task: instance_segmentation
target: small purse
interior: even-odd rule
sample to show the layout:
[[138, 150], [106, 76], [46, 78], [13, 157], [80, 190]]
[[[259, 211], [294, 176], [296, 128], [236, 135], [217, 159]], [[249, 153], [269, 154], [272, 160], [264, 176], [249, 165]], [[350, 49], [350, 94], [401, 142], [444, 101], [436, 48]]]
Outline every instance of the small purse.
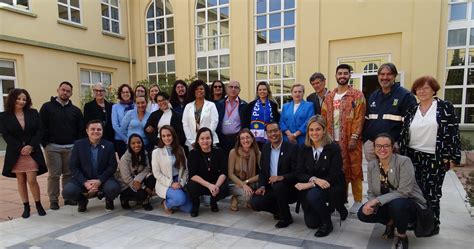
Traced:
[[434, 213], [431, 207], [428, 202], [426, 209], [422, 207], [418, 204], [416, 205], [417, 207], [416, 223], [415, 224], [414, 233], [416, 237], [430, 237], [432, 234], [433, 229], [435, 228], [434, 224], [435, 220]]

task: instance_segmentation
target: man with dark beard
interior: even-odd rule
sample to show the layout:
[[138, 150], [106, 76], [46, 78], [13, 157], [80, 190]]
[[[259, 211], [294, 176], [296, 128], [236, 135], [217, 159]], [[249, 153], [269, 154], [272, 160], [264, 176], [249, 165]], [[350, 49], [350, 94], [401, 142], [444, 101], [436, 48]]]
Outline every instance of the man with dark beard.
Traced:
[[186, 104], [185, 105], [185, 100], [187, 92], [188, 87], [185, 81], [181, 80], [177, 80], [174, 84], [172, 88], [170, 99], [170, 103], [172, 106], [173, 110], [182, 115]]
[[346, 192], [350, 182], [354, 199], [354, 203], [350, 210], [351, 213], [357, 213], [362, 201], [362, 182], [363, 178], [362, 165], [362, 144], [361, 135], [363, 127], [366, 107], [365, 99], [363, 93], [349, 85], [349, 81], [351, 76], [351, 67], [346, 64], [340, 64], [336, 70], [336, 80], [339, 86], [329, 93], [325, 98], [322, 109], [322, 115], [325, 119], [327, 123], [327, 128], [328, 132], [339, 145], [341, 149], [343, 163], [343, 167], [346, 183]]

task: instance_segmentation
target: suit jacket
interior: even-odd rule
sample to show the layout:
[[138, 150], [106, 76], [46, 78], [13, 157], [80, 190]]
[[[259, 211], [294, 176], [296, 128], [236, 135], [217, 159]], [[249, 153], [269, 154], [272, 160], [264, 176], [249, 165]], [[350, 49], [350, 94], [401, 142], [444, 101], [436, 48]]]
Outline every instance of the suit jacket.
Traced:
[[321, 153], [317, 162], [315, 164], [315, 161], [312, 147], [302, 146], [299, 150], [297, 162], [297, 176], [298, 182], [307, 183], [312, 176], [328, 181], [330, 185], [329, 192], [329, 205], [335, 208], [343, 205], [346, 199], [345, 182], [345, 178], [342, 169], [342, 160], [340, 147], [335, 143], [325, 145]]
[[[219, 136], [222, 136], [222, 125], [223, 119], [225, 115], [225, 109], [227, 97], [224, 99], [219, 100], [216, 104], [216, 106], [219, 117], [218, 125], [216, 131]], [[247, 102], [243, 100], [239, 97], [239, 102], [238, 111], [241, 122], [241, 129], [245, 128], [249, 128], [248, 124], [244, 123], [242, 119], [243, 119], [247, 105]]]
[[379, 160], [374, 160], [369, 162], [367, 168], [367, 174], [368, 186], [367, 197], [369, 201], [375, 198], [379, 200], [382, 205], [386, 204], [395, 199], [400, 198], [409, 198], [419, 204], [426, 205], [426, 201], [420, 188], [416, 182], [414, 168], [410, 158], [396, 154], [392, 154], [390, 161], [390, 168], [388, 172], [388, 181], [395, 189], [391, 189], [390, 192], [382, 195], [380, 187], [380, 175]]
[[92, 166], [90, 146], [90, 142], [88, 138], [84, 138], [75, 141], [70, 160], [70, 167], [72, 175], [72, 180], [76, 185], [83, 186], [84, 182], [91, 179], [99, 179], [103, 185], [108, 179], [112, 178], [117, 169], [117, 163], [113, 143], [103, 139], [99, 142], [98, 146], [97, 169], [97, 177], [94, 177], [92, 171]]
[[105, 105], [105, 113], [102, 107], [98, 105], [95, 99], [84, 105], [84, 124], [86, 125], [89, 121], [94, 120], [99, 120], [103, 121], [104, 125], [104, 138], [110, 141], [114, 141], [115, 132], [112, 126], [112, 105], [110, 102], [104, 101]]
[[[153, 174], [156, 179], [156, 185], [155, 189], [158, 196], [166, 200], [166, 192], [173, 182], [172, 167], [173, 167], [172, 162], [171, 155], [166, 148], [158, 148], [152, 151], [152, 166]], [[182, 187], [186, 185], [188, 178], [188, 171], [187, 167], [183, 167], [179, 169], [178, 179]]]
[[[293, 145], [288, 142], [283, 141], [281, 145], [279, 158], [278, 163], [278, 176], [284, 176], [284, 182], [291, 184], [296, 183], [296, 166], [297, 146]], [[268, 182], [270, 175], [271, 143], [268, 142], [264, 144], [262, 148], [262, 152], [260, 158], [260, 169], [258, 187], [270, 187]]]
[[13, 167], [19, 159], [21, 149], [28, 144], [34, 148], [31, 154], [30, 154], [33, 159], [39, 166], [37, 175], [40, 175], [48, 171], [47, 170], [43, 154], [40, 145], [43, 134], [42, 124], [37, 110], [33, 109], [24, 110], [25, 127], [23, 130], [14, 113], [8, 113], [4, 112], [0, 113], [0, 132], [7, 144], [2, 175], [9, 177], [16, 177], [16, 174], [11, 172]]
[[316, 92], [314, 92], [309, 95], [308, 95], [306, 99], [308, 102], [312, 102], [314, 107], [314, 114], [321, 114], [321, 111], [322, 103], [320, 103], [319, 99]]
[[[164, 112], [160, 109], [150, 114], [145, 126], [145, 133], [148, 139], [150, 145], [151, 144], [156, 145], [158, 140], [157, 138], [158, 134], [157, 126]], [[175, 130], [178, 136], [180, 144], [183, 146], [185, 145], [186, 138], [184, 133], [182, 120], [182, 116], [177, 112], [172, 109], [171, 110], [172, 113], [171, 117], [170, 124]], [[154, 128], [154, 132], [150, 133], [146, 132], [146, 127], [149, 127], [147, 126], [151, 126]]]
[[[204, 100], [204, 104], [202, 108], [200, 123], [200, 127], [208, 127], [212, 131], [213, 139], [214, 144], [220, 143], [216, 132], [219, 118], [218, 113], [216, 107], [214, 103], [210, 101]], [[183, 128], [186, 138], [186, 145], [191, 146], [195, 142], [197, 133], [196, 130], [196, 124], [194, 112], [195, 112], [195, 101], [194, 101], [187, 104], [184, 110], [182, 120], [183, 124]]]
[[[314, 108], [312, 102], [309, 102], [302, 100], [296, 112], [294, 112], [294, 102], [292, 101], [283, 105], [282, 111], [280, 119], [280, 128], [284, 135], [287, 129], [292, 133], [299, 131], [301, 132], [301, 135], [297, 137], [297, 144], [303, 144], [305, 140], [307, 122], [314, 114]], [[287, 135], [286, 137], [285, 134], [283, 137], [285, 141], [288, 141]]]

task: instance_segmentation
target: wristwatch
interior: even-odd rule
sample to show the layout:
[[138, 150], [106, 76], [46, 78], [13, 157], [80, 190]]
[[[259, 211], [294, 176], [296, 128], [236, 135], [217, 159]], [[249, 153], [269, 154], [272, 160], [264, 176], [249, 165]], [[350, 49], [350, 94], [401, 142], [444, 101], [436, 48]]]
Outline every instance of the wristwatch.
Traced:
[[245, 184], [248, 184], [249, 182], [248, 178], [246, 181], [245, 179]]

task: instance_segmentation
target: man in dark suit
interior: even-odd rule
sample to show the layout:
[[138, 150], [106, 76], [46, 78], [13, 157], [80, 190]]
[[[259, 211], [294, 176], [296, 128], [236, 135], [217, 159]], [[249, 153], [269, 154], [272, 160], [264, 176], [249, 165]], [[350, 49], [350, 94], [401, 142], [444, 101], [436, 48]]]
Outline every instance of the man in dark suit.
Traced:
[[105, 208], [108, 212], [114, 209], [113, 201], [120, 193], [120, 186], [113, 176], [117, 168], [117, 164], [115, 156], [114, 144], [102, 138], [103, 134], [103, 123], [99, 120], [92, 120], [87, 123], [86, 131], [89, 138], [77, 140], [74, 144], [70, 161], [70, 167], [73, 175], [71, 180], [65, 186], [63, 192], [64, 198], [74, 200], [78, 202], [78, 212], [85, 212], [87, 209], [88, 197], [98, 195], [99, 199], [103, 195], [106, 199], [106, 204]]
[[296, 146], [282, 140], [282, 133], [279, 127], [278, 123], [268, 123], [265, 128], [267, 136], [270, 142], [263, 145], [260, 162], [260, 167], [258, 187], [251, 201], [252, 208], [257, 211], [266, 211], [274, 214], [274, 218], [280, 220], [275, 226], [278, 228], [283, 228], [288, 226], [293, 222], [289, 206], [289, 204], [297, 201], [298, 192], [295, 187], [296, 181], [296, 162], [297, 148]]
[[242, 122], [243, 114], [247, 105], [247, 102], [243, 100], [238, 96], [240, 92], [240, 82], [233, 80], [227, 84], [226, 88], [227, 97], [221, 100], [216, 103], [216, 107], [219, 115], [219, 122], [216, 131], [219, 137], [220, 147], [226, 152], [226, 156], [235, 145], [237, 135], [242, 128], [249, 128]]
[[307, 96], [307, 101], [309, 101], [313, 103], [314, 107], [314, 111], [315, 115], [320, 114], [321, 114], [321, 108], [323, 104], [325, 96], [327, 95], [329, 91], [327, 90], [326, 85], [326, 80], [325, 76], [321, 73], [316, 72], [311, 76], [309, 80], [311, 84], [315, 91], [315, 92]]

